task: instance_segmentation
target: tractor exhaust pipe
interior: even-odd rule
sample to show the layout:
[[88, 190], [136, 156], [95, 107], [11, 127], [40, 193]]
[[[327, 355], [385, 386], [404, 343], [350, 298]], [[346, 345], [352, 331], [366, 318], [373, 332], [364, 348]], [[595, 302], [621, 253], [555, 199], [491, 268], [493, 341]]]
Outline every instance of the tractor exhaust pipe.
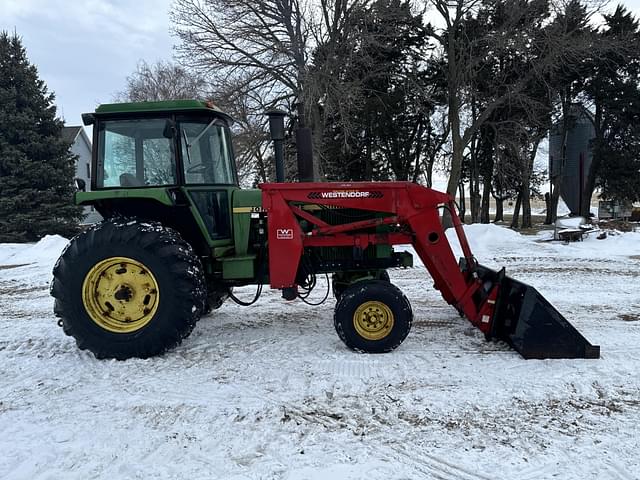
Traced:
[[269, 120], [270, 133], [274, 146], [274, 150], [276, 173], [276, 182], [281, 183], [285, 182], [284, 157], [284, 142], [285, 138], [284, 117], [286, 116], [286, 112], [279, 110], [272, 110], [265, 112]]
[[313, 142], [311, 129], [307, 127], [299, 127], [296, 131], [297, 162], [298, 164], [298, 180], [301, 182], [314, 182], [313, 161]]

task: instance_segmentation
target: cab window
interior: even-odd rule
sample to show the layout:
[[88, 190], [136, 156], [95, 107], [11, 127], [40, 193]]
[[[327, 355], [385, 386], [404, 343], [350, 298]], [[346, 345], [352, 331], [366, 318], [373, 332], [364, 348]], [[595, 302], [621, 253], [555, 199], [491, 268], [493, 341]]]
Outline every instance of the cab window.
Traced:
[[235, 184], [235, 173], [233, 167], [233, 159], [229, 134], [229, 130], [222, 120], [209, 118], [200, 120], [189, 119], [180, 121], [179, 126], [181, 134], [181, 150], [185, 181], [188, 184]]
[[167, 128], [168, 120], [164, 118], [153, 119], [146, 118], [129, 120], [110, 120], [102, 121], [99, 125], [97, 171], [96, 188], [121, 187], [133, 187], [171, 185], [177, 184], [175, 154], [171, 129]]

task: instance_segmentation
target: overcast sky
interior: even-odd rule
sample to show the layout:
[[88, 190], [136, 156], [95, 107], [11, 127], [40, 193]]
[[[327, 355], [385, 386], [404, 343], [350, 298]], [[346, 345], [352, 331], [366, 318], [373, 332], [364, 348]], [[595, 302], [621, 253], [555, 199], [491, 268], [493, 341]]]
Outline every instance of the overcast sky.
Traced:
[[16, 31], [22, 38], [30, 62], [37, 66], [40, 75], [50, 90], [55, 93], [59, 116], [64, 118], [68, 126], [81, 124], [81, 113], [93, 111], [98, 104], [111, 102], [115, 93], [124, 89], [126, 77], [134, 71], [139, 60], [144, 59], [151, 62], [171, 58], [174, 39], [171, 35], [168, 16], [171, 0], [0, 0], [0, 30]]
[[[174, 40], [172, 36], [168, 15], [172, 0], [0, 0], [0, 30], [16, 31], [22, 38], [29, 60], [37, 66], [41, 77], [56, 95], [59, 116], [63, 117], [68, 125], [81, 124], [80, 113], [93, 111], [98, 104], [112, 101], [114, 93], [124, 89], [126, 77], [134, 71], [139, 60], [144, 59], [151, 62], [172, 57]], [[623, 0], [623, 4], [640, 16], [640, 0]]]

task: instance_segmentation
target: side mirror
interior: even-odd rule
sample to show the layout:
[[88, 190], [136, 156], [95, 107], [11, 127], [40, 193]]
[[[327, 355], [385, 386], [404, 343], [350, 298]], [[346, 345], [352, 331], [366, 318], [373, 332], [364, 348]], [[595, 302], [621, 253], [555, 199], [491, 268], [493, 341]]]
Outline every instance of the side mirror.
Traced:
[[85, 192], [86, 190], [86, 183], [84, 179], [80, 178], [75, 178], [74, 181], [75, 186], [77, 191], [80, 191]]
[[175, 136], [177, 130], [176, 123], [171, 119], [167, 119], [163, 130], [163, 136], [168, 139], [173, 139]]
[[95, 122], [95, 117], [93, 113], [84, 113], [81, 115], [84, 126], [88, 126], [93, 125]]

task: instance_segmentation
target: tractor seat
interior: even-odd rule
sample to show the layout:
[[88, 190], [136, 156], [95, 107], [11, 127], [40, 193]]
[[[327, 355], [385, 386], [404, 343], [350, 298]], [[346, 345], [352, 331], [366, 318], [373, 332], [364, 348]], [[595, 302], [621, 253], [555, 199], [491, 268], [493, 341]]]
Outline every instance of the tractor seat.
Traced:
[[145, 185], [138, 179], [133, 175], [129, 173], [122, 173], [119, 178], [120, 182], [120, 186], [125, 187], [134, 187], [141, 186]]

